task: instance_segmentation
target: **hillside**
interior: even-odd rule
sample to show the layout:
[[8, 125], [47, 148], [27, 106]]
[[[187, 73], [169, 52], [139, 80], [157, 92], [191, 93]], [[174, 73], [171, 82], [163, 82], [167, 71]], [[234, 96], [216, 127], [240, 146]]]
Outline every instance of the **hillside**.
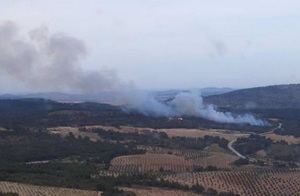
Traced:
[[292, 108], [300, 108], [300, 84], [292, 84], [288, 85], [281, 85], [262, 87], [253, 88], [233, 91], [225, 94], [209, 96], [204, 98], [206, 103], [211, 103], [219, 107], [239, 109], [269, 109]]
[[[0, 100], [11, 99], [45, 99], [54, 101], [62, 103], [75, 103], [90, 102], [103, 103], [115, 105], [120, 105], [119, 95], [121, 95], [117, 92], [103, 92], [91, 94], [78, 94], [72, 93], [50, 92], [42, 92], [44, 93], [39, 93], [17, 94], [4, 94], [0, 95]], [[189, 91], [185, 90], [174, 89], [176, 90], [153, 91], [141, 91], [141, 93], [146, 93], [153, 94], [157, 99], [162, 101], [174, 98], [178, 93]], [[233, 91], [233, 89], [229, 88], [217, 88], [214, 87], [210, 88], [206, 88], [198, 89], [204, 97], [212, 95], [217, 95]]]
[[38, 127], [40, 128], [58, 126], [67, 126], [90, 125], [100, 124], [113, 126], [128, 125], [143, 127], [160, 128], [196, 128], [201, 127], [210, 128], [229, 129], [255, 131], [264, 131], [263, 127], [252, 126], [245, 124], [235, 124], [214, 122], [203, 118], [185, 116], [181, 121], [176, 118], [146, 116], [137, 112], [131, 111], [133, 112], [125, 111], [123, 108], [106, 104], [88, 102], [82, 103], [61, 103], [49, 100], [39, 99], [17, 99], [1, 100], [0, 98], [0, 127], [10, 128], [31, 127]]

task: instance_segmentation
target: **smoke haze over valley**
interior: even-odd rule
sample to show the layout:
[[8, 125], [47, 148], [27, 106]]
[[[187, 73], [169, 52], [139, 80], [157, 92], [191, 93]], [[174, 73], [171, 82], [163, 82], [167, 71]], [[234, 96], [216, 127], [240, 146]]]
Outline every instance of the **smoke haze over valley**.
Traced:
[[145, 1], [135, 0], [14, 0], [0, 1], [0, 196], [179, 196], [223, 196], [300, 195], [300, 11], [300, 0], [255, 0], [249, 1], [227, 0], [149, 0]]

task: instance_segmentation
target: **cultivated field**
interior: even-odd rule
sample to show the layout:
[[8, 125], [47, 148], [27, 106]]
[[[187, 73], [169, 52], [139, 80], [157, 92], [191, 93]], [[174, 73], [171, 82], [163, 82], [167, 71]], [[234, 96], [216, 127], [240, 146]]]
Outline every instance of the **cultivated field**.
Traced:
[[9, 192], [17, 193], [21, 196], [98, 196], [102, 194], [100, 193], [99, 193], [95, 191], [90, 191], [74, 189], [60, 188], [53, 187], [39, 186], [23, 184], [19, 183], [7, 182], [0, 182], [0, 192], [6, 193]]
[[197, 150], [193, 150], [179, 149], [174, 149], [158, 147], [146, 146], [142, 146], [144, 147], [139, 147], [139, 149], [142, 149], [149, 153], [160, 154], [171, 154], [179, 156], [182, 156], [186, 158], [184, 159], [194, 159], [209, 156], [209, 152]]
[[125, 187], [120, 188], [125, 191], [132, 192], [136, 194], [138, 196], [195, 196], [199, 195], [191, 192], [182, 191], [178, 190], [172, 190], [160, 188], [148, 187], [133, 187], [129, 188]]
[[91, 141], [95, 142], [99, 140], [100, 140], [100, 138], [98, 134], [90, 131], [80, 131], [79, 128], [73, 127], [56, 127], [54, 128], [48, 128], [48, 131], [52, 134], [61, 135], [59, 136], [65, 137], [69, 135], [69, 134], [73, 134], [76, 138], [80, 137], [85, 138], [83, 137], [88, 137]]
[[174, 155], [166, 154], [157, 154], [145, 153], [147, 154], [137, 155], [122, 156], [114, 158], [111, 162], [111, 167], [110, 165], [109, 171], [119, 173], [134, 174], [138, 173], [155, 172], [161, 171], [178, 172], [192, 171], [193, 167], [192, 162], [187, 160], [183, 157]]
[[189, 173], [185, 173], [170, 175], [165, 179], [173, 182], [177, 182], [182, 184], [191, 185], [198, 183], [202, 185], [206, 188], [212, 188], [221, 192], [222, 191], [231, 192], [246, 196], [250, 195], [255, 196], [263, 196], [276, 195], [280, 196], [285, 195], [300, 195], [300, 171], [296, 170], [263, 170], [257, 169], [255, 170], [250, 169], [246, 170], [221, 171], [205, 172]]
[[219, 168], [227, 168], [231, 167], [231, 163], [237, 160], [239, 158], [236, 156], [225, 152], [221, 152], [225, 150], [212, 146], [211, 147], [204, 151], [194, 150], [188, 150], [172, 149], [156, 147], [141, 147], [139, 148], [145, 150], [150, 153], [163, 154], [170, 154], [184, 157], [187, 160], [191, 161], [193, 164], [193, 166], [206, 168], [204, 167], [213, 166]]

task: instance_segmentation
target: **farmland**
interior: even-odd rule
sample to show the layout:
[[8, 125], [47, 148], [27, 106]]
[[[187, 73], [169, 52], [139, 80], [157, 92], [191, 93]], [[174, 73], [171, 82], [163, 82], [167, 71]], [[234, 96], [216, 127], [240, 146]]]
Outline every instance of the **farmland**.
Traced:
[[224, 191], [236, 193], [246, 196], [249, 195], [257, 196], [266, 195], [299, 195], [300, 189], [300, 171], [296, 170], [258, 170], [260, 169], [253, 170], [249, 169], [240, 171], [239, 170], [229, 171], [216, 171], [210, 172], [188, 173], [177, 174], [166, 177], [167, 180], [187, 185], [192, 185], [198, 183], [202, 185], [206, 188], [212, 188], [219, 191]]
[[162, 129], [156, 129], [145, 127], [122, 126], [118, 127], [96, 125], [95, 125], [93, 126], [87, 126], [84, 128], [89, 129], [100, 128], [104, 130], [111, 131], [121, 132], [126, 133], [133, 133], [131, 132], [141, 133], [147, 131], [155, 131], [162, 132], [166, 133], [169, 137], [192, 137], [196, 138], [199, 137], [203, 138], [205, 136], [214, 136], [223, 138], [228, 140], [232, 140], [241, 137], [246, 137], [250, 135], [246, 133], [242, 133], [238, 131], [233, 131], [217, 129], [187, 129], [182, 128]]
[[[247, 131], [249, 126], [235, 125], [225, 126], [217, 124], [218, 129], [205, 123], [200, 119], [187, 118], [182, 120], [148, 117], [135, 114], [125, 114], [111, 106], [95, 105], [91, 104], [73, 105], [44, 102], [51, 111], [33, 112], [32, 116], [37, 117], [24, 120], [29, 116], [21, 116], [22, 112], [11, 113], [7, 116], [0, 116], [2, 120], [0, 135], [0, 181], [6, 185], [2, 192], [11, 191], [7, 187], [14, 187], [21, 194], [32, 194], [36, 190], [43, 194], [74, 195], [94, 194], [99, 190], [105, 195], [117, 194], [122, 195], [194, 195], [198, 194], [209, 195], [281, 195], [285, 192], [290, 195], [296, 195], [300, 193], [299, 186], [299, 152], [300, 145], [296, 136], [280, 135], [275, 130], [278, 125], [277, 120], [273, 127], [262, 128], [250, 127], [250, 130], [259, 130], [255, 132]], [[233, 140], [232, 147], [246, 157], [242, 160], [227, 147]], [[35, 109], [26, 105], [32, 102], [25, 101], [27, 110]], [[37, 106], [38, 110], [45, 107]], [[56, 107], [61, 108], [56, 111]], [[234, 126], [238, 129], [230, 128]]]
[[192, 192], [176, 190], [160, 188], [148, 187], [135, 187], [127, 188], [129, 187], [125, 187], [121, 189], [123, 190], [137, 194], [135, 195], [144, 196], [156, 196], [160, 195], [167, 196], [197, 196], [198, 194]]
[[30, 185], [18, 183], [0, 181], [0, 192], [5, 193], [16, 193], [20, 196], [42, 196], [40, 195], [47, 196], [98, 196], [102, 194], [100, 192], [92, 191], [81, 190], [75, 189], [59, 188], [55, 187], [39, 186]]
[[162, 154], [152, 154], [146, 153], [148, 154], [140, 155], [133, 155], [117, 157], [111, 161], [111, 165], [109, 169], [110, 171], [114, 172], [131, 174], [138, 173], [157, 172], [162, 171], [175, 172], [179, 172], [192, 171], [192, 162], [184, 159], [183, 157], [175, 156], [176, 155]]
[[232, 163], [238, 159], [238, 157], [227, 152], [215, 145], [213, 145], [208, 148], [202, 151], [192, 150], [185, 150], [162, 148], [145, 148], [140, 147], [140, 148], [145, 150], [150, 153], [169, 154], [180, 156], [189, 161], [192, 162], [193, 166], [197, 168], [198, 167], [207, 168], [205, 167], [212, 166], [218, 168], [230, 168]]

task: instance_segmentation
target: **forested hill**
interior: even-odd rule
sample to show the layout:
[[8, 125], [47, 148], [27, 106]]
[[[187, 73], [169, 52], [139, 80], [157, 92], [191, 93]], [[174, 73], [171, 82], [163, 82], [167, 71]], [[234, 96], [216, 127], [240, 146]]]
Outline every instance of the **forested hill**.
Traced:
[[204, 98], [205, 102], [214, 104], [220, 107], [232, 108], [237, 109], [269, 109], [292, 108], [300, 108], [300, 84], [292, 84], [288, 85], [281, 85], [261, 87], [253, 88], [238, 90], [231, 92], [219, 95], [215, 95]]

